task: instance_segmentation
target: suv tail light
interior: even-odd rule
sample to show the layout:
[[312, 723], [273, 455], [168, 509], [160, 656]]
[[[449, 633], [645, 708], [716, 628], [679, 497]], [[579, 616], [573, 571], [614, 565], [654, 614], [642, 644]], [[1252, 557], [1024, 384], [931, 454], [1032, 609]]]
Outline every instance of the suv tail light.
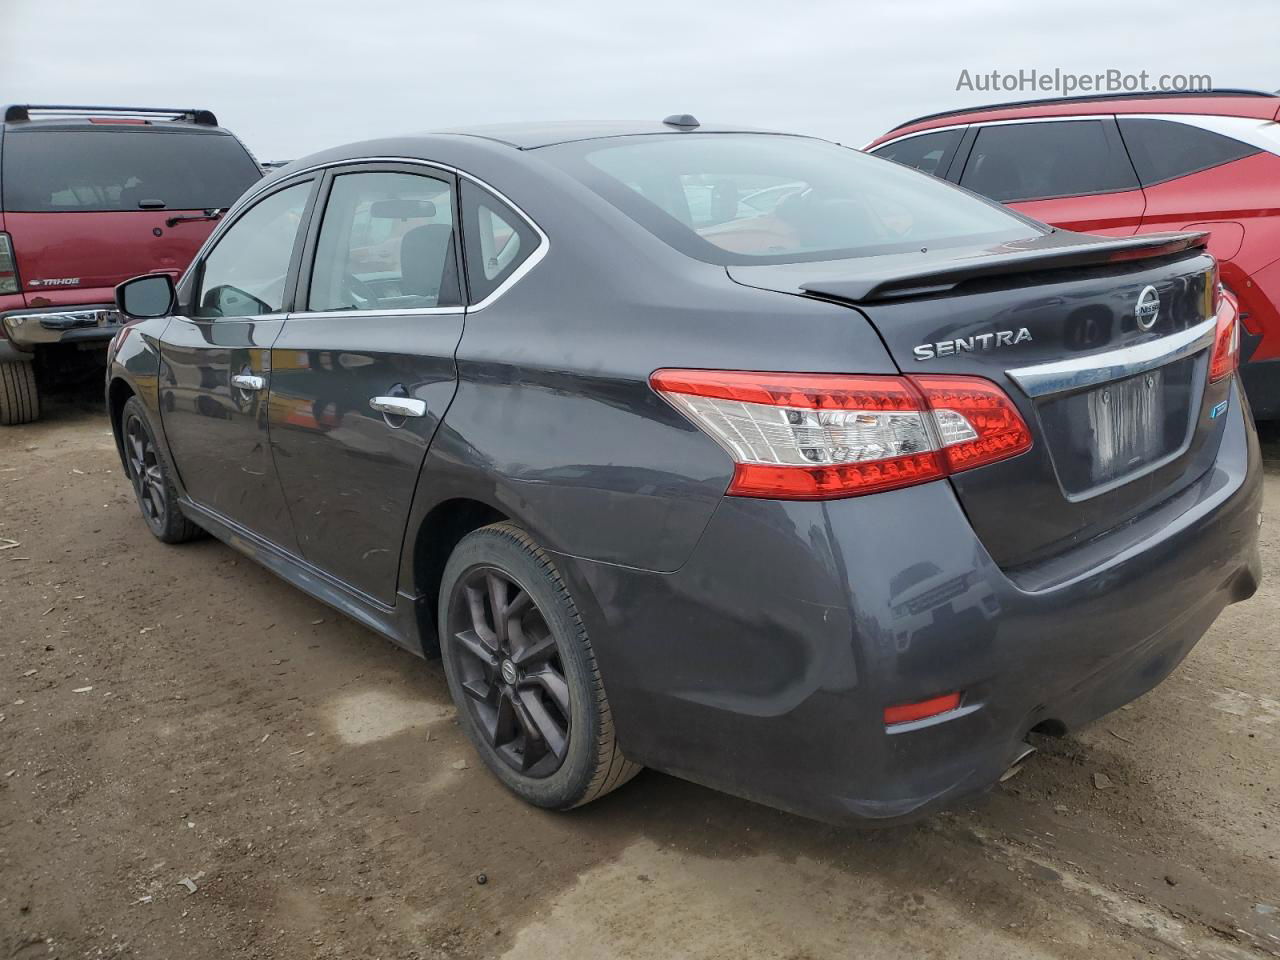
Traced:
[[0, 294], [12, 294], [20, 292], [15, 260], [13, 254], [12, 245], [9, 235], [5, 233], [0, 233]]
[[925, 482], [1022, 453], [1032, 446], [1032, 435], [1011, 400], [996, 384], [976, 376], [938, 376], [829, 375], [660, 369], [650, 376], [651, 386], [727, 450], [736, 464], [729, 495], [783, 499], [829, 499], [883, 491]]
[[1240, 338], [1239, 334], [1238, 313], [1233, 299], [1222, 297], [1217, 314], [1217, 321], [1209, 377], [1210, 384], [1219, 381], [1233, 374], [1238, 367]]

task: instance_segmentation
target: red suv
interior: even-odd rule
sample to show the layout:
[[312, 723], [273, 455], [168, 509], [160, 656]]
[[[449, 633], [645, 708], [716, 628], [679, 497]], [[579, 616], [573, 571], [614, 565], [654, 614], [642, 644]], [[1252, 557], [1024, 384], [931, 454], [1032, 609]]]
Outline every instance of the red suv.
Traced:
[[867, 146], [867, 151], [957, 183], [1044, 222], [1069, 230], [1121, 236], [1153, 231], [1202, 230], [1210, 233], [1209, 250], [1220, 260], [1222, 280], [1241, 303], [1243, 379], [1256, 419], [1280, 419], [1280, 122], [1280, 95], [1251, 91], [1223, 90], [1191, 94], [1147, 93], [1020, 102], [933, 114], [902, 124]]
[[107, 345], [121, 321], [113, 306], [115, 285], [139, 273], [158, 272], [179, 276], [207, 237], [218, 215], [263, 173], [247, 149], [206, 110], [16, 105], [4, 107], [0, 131], [0, 425], [28, 422], [39, 416], [39, 388], [101, 373]]

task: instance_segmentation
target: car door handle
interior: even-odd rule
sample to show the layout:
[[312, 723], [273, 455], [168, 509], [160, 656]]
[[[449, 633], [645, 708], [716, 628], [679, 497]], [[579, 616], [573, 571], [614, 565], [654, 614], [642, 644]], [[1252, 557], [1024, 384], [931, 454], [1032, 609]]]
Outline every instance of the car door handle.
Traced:
[[239, 389], [249, 391], [260, 391], [264, 389], [266, 385], [266, 380], [262, 376], [241, 374], [231, 376], [231, 384]]
[[391, 396], [378, 396], [370, 399], [370, 408], [390, 416], [407, 417], [422, 417], [426, 415], [427, 407], [425, 401], [419, 399]]

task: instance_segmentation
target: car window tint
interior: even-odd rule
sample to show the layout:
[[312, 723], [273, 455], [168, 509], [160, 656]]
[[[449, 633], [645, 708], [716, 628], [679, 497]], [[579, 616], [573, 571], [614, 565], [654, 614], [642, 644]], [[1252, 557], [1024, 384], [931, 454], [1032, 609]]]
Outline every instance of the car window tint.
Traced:
[[902, 139], [869, 151], [874, 155], [917, 169], [935, 176], [943, 176], [947, 170], [939, 168], [944, 158], [950, 159], [963, 134], [963, 130], [958, 129], [928, 133]]
[[960, 181], [962, 186], [1001, 202], [1102, 193], [1136, 188], [1138, 184], [1132, 166], [1121, 145], [1109, 137], [1101, 119], [1000, 125], [985, 127], [979, 131]]
[[103, 127], [88, 131], [10, 129], [5, 136], [3, 159], [4, 202], [7, 210], [31, 212], [135, 211], [158, 204], [169, 210], [223, 209], [230, 206], [246, 189], [261, 177], [261, 170], [235, 138], [225, 134]]
[[482, 301], [504, 283], [538, 246], [540, 239], [524, 219], [486, 190], [469, 182], [463, 182], [462, 189], [464, 231], [468, 289], [472, 303]]
[[203, 261], [200, 288], [195, 317], [230, 317], [259, 316], [283, 310], [285, 285], [294, 246], [312, 186], [310, 181], [288, 187], [258, 202], [234, 222]]
[[947, 183], [840, 145], [803, 137], [745, 134], [661, 135], [568, 143], [546, 148], [546, 156], [654, 234], [686, 254], [713, 263], [784, 263], [903, 253], [919, 249], [1018, 239], [1036, 235], [1036, 229], [997, 206], [973, 197]]
[[394, 172], [345, 173], [335, 177], [326, 205], [316, 249], [307, 306], [310, 311], [416, 309], [461, 304], [455, 250], [452, 185], [431, 176]]
[[1259, 148], [1216, 133], [1176, 121], [1145, 118], [1119, 118], [1120, 129], [1142, 185], [1150, 185], [1203, 170], [1261, 152]]

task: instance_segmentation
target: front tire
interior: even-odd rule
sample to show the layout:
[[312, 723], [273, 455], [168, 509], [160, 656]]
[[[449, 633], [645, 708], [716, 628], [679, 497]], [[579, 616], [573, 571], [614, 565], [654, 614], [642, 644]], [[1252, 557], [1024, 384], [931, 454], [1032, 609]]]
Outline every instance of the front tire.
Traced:
[[439, 632], [443, 664], [460, 723], [490, 771], [523, 800], [540, 807], [563, 810], [590, 802], [632, 779], [642, 768], [624, 758], [616, 742], [611, 712], [589, 638], [574, 602], [550, 558], [520, 526], [501, 522], [472, 532], [459, 543], [446, 566], [440, 591]]
[[183, 514], [178, 506], [178, 495], [148, 419], [144, 405], [137, 397], [131, 397], [124, 405], [121, 418], [121, 427], [127, 473], [133, 485], [139, 508], [148, 527], [157, 539], [170, 544], [183, 543], [200, 537], [204, 532]]
[[30, 360], [22, 360], [0, 363], [0, 425], [19, 425], [37, 420], [41, 414], [34, 365]]

